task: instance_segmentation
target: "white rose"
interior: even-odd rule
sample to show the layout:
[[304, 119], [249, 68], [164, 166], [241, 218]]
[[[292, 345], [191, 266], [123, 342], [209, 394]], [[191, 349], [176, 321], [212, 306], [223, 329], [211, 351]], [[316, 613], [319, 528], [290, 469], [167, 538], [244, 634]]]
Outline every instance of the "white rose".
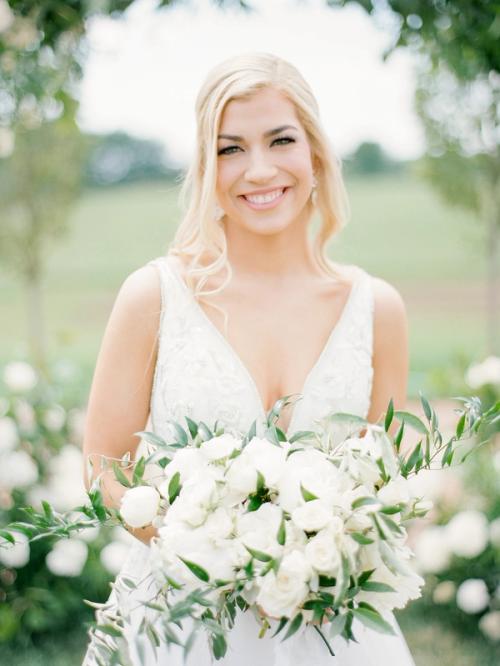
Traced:
[[37, 428], [35, 412], [31, 404], [26, 399], [18, 399], [14, 405], [15, 416], [21, 429], [27, 433], [31, 433]]
[[446, 535], [445, 527], [432, 525], [423, 530], [418, 537], [414, 548], [417, 561], [416, 563], [421, 573], [437, 573], [444, 570], [449, 566], [451, 558], [451, 554]]
[[496, 547], [500, 547], [500, 517], [495, 519], [490, 523], [489, 528], [489, 538], [492, 544]]
[[246, 513], [238, 516], [236, 529], [237, 535], [243, 544], [249, 547], [266, 553], [276, 558], [282, 551], [282, 546], [278, 545], [277, 535], [282, 518], [282, 512], [280, 508], [271, 503], [264, 503], [255, 511]]
[[432, 596], [434, 603], [439, 604], [443, 604], [447, 603], [452, 600], [455, 596], [456, 592], [456, 586], [454, 582], [449, 580], [441, 582], [437, 584], [433, 591]]
[[21, 361], [14, 361], [7, 364], [4, 369], [3, 376], [4, 383], [6, 384], [7, 388], [14, 392], [24, 393], [30, 391], [37, 383], [38, 379], [37, 374], [34, 369], [29, 363]]
[[312, 538], [308, 542], [305, 548], [305, 555], [310, 564], [320, 573], [331, 576], [336, 576], [338, 573], [338, 568], [341, 562], [340, 553], [336, 542], [334, 536], [330, 530], [322, 530]]
[[495, 356], [488, 356], [483, 362], [471, 365], [466, 372], [465, 379], [471, 388], [477, 389], [487, 384], [500, 384], [500, 358]]
[[479, 622], [479, 627], [483, 634], [493, 641], [500, 641], [500, 610], [496, 610], [485, 613], [480, 619]]
[[11, 26], [14, 21], [14, 15], [9, 6], [8, 2], [5, 0], [0, 0], [0, 33], [6, 31]]
[[241, 441], [228, 433], [226, 433], [206, 441], [202, 442], [200, 446], [200, 450], [207, 460], [212, 461], [220, 460], [229, 456], [236, 449], [241, 449]]
[[488, 522], [485, 515], [481, 512], [477, 510], [470, 509], [458, 513], [450, 520], [446, 526], [446, 537], [449, 547], [456, 555], [469, 558], [475, 557], [481, 553], [486, 548], [489, 539], [488, 526]]
[[63, 446], [57, 455], [52, 458], [49, 463], [49, 467], [50, 477], [48, 485], [50, 493], [53, 499], [54, 507], [59, 511], [63, 511], [70, 510], [72, 507], [83, 504], [89, 504], [90, 501], [86, 492], [82, 477], [83, 463], [83, 456], [81, 451], [77, 446], [68, 443]]
[[257, 596], [256, 601], [268, 615], [274, 617], [293, 616], [306, 598], [309, 592], [307, 581], [312, 574], [312, 570], [304, 555], [298, 551], [293, 551], [287, 555], [282, 560], [277, 574], [271, 570], [260, 580], [260, 589]]
[[172, 505], [168, 510], [165, 518], [166, 522], [173, 521], [178, 521], [185, 522], [194, 527], [201, 525], [205, 520], [208, 513], [218, 500], [216, 481], [207, 469], [197, 472], [187, 479], [183, 485], [180, 493]]
[[14, 532], [12, 534], [15, 540], [15, 544], [10, 544], [7, 540], [0, 536], [0, 560], [6, 567], [20, 568], [24, 566], [28, 563], [30, 556], [30, 552], [29, 539], [24, 533]]
[[378, 491], [377, 496], [387, 505], [395, 505], [401, 503], [405, 503], [409, 502], [411, 496], [407, 480], [400, 476], [391, 479], [391, 480]]
[[280, 497], [280, 506], [286, 511], [290, 512], [303, 504], [301, 485], [318, 498], [323, 500], [329, 505], [335, 504], [345, 490], [345, 486], [348, 475], [340, 473], [336, 467], [329, 461], [321, 451], [312, 448], [302, 451], [298, 451], [289, 456], [283, 468], [283, 472], [277, 484]]
[[142, 527], [151, 523], [157, 514], [160, 500], [160, 495], [154, 488], [147, 486], [138, 486], [138, 487], [127, 489], [121, 499], [120, 513], [124, 521], [129, 525], [134, 528]]
[[332, 518], [332, 512], [324, 502], [318, 499], [306, 502], [292, 511], [291, 518], [294, 523], [300, 528], [307, 532], [311, 532], [321, 530], [329, 523]]
[[474, 579], [470, 578], [461, 583], [457, 590], [456, 599], [457, 606], [466, 613], [473, 614], [478, 613], [488, 606], [490, 599], [488, 589], [483, 579]]
[[52, 549], [46, 557], [46, 564], [49, 570], [54, 574], [60, 576], [76, 577], [80, 575], [86, 562], [88, 554], [88, 548], [85, 542], [78, 539], [64, 539], [55, 543]]
[[0, 453], [8, 452], [15, 448], [19, 442], [19, 438], [16, 423], [10, 416], [5, 416], [0, 419]]
[[245, 500], [248, 496], [256, 491], [257, 481], [257, 469], [251, 465], [243, 452], [232, 461], [226, 473], [225, 478], [227, 486], [226, 489], [226, 501], [229, 506], [237, 504]]
[[23, 450], [13, 451], [3, 456], [0, 461], [0, 487], [9, 488], [23, 488], [33, 484], [38, 480], [38, 468], [36, 464], [29, 454]]
[[229, 538], [233, 530], [233, 521], [231, 513], [222, 507], [218, 507], [213, 512], [209, 514], [205, 522], [205, 528], [210, 538], [214, 540], [226, 539]]
[[115, 576], [120, 572], [125, 562], [127, 556], [130, 551], [130, 547], [122, 541], [113, 541], [105, 546], [100, 553], [100, 560], [105, 569], [110, 573]]
[[285, 464], [287, 448], [285, 443], [281, 446], [274, 445], [266, 439], [253, 437], [242, 452], [242, 456], [256, 469], [264, 476], [265, 483], [267, 487], [274, 488], [283, 471], [283, 464]]
[[43, 417], [43, 423], [46, 428], [52, 431], [58, 431], [62, 428], [65, 423], [66, 417], [66, 413], [63, 407], [59, 405], [54, 405], [46, 411]]

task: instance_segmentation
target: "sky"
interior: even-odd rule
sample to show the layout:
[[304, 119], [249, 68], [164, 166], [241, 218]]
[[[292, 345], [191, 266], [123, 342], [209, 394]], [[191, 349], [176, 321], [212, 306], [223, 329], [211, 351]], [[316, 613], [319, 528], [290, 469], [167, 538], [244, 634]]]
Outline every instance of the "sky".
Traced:
[[384, 63], [380, 57], [393, 38], [393, 25], [387, 17], [376, 22], [357, 5], [351, 4], [341, 9], [327, 8], [325, 0], [249, 0], [256, 11], [249, 15], [234, 9], [222, 11], [209, 0], [192, 0], [166, 10], [155, 10], [156, 0], [136, 0], [121, 20], [98, 16], [88, 21], [88, 56], [80, 91], [79, 125], [84, 131], [95, 132], [127, 131], [134, 136], [161, 141], [174, 165], [185, 166], [192, 154], [195, 136], [194, 102], [199, 89], [211, 67], [236, 54], [252, 51], [271, 52], [293, 63], [309, 83], [319, 103], [321, 119], [337, 153], [343, 158], [364, 141], [378, 141], [393, 158], [412, 159], [424, 152], [424, 134], [412, 106], [415, 81], [413, 56], [400, 48]]

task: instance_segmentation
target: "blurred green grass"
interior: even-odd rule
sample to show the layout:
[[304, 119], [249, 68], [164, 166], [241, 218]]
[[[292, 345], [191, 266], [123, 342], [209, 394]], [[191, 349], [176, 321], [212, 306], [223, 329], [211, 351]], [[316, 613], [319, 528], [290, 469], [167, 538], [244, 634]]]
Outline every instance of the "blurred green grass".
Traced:
[[[461, 356], [472, 360], [484, 356], [486, 343], [484, 284], [485, 274], [484, 229], [471, 214], [444, 205], [430, 187], [410, 175], [352, 179], [347, 183], [352, 209], [351, 220], [341, 234], [330, 243], [330, 254], [337, 262], [358, 264], [374, 275], [389, 280], [401, 293], [407, 306], [410, 335], [410, 372], [409, 395], [416, 397], [420, 388], [433, 396], [428, 374], [436, 367], [445, 368]], [[156, 184], [135, 185], [85, 193], [72, 210], [69, 233], [61, 241], [52, 243], [47, 256], [47, 274], [43, 287], [48, 329], [49, 353], [52, 359], [66, 358], [75, 361], [82, 369], [83, 393], [88, 389], [105, 325], [118, 289], [127, 275], [151, 259], [164, 253], [181, 214], [177, 207], [177, 186]], [[0, 364], [15, 358], [24, 358], [27, 352], [24, 336], [26, 316], [23, 289], [0, 266]]]

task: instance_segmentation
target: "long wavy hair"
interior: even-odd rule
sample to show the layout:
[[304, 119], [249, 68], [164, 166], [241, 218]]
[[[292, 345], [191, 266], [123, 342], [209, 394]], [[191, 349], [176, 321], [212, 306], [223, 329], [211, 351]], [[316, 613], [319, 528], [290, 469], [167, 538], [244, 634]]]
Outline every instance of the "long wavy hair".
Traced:
[[[222, 114], [229, 100], [247, 99], [263, 88], [271, 87], [281, 92], [294, 106], [299, 120], [304, 128], [310, 145], [317, 181], [315, 205], [311, 196], [307, 204], [311, 218], [316, 208], [320, 217], [320, 225], [313, 242], [313, 253], [320, 267], [328, 274], [342, 281], [339, 273], [327, 257], [327, 243], [347, 223], [350, 212], [347, 194], [342, 176], [340, 161], [333, 149], [320, 120], [318, 103], [310, 87], [294, 65], [271, 53], [253, 52], [232, 57], [220, 63], [209, 72], [197, 96], [195, 106], [197, 129], [197, 138], [194, 155], [182, 181], [179, 200], [183, 215], [175, 234], [167, 249], [167, 254], [176, 255], [188, 260], [185, 277], [187, 285], [198, 301], [209, 295], [219, 293], [231, 281], [232, 271], [228, 258], [226, 237], [221, 220], [217, 215], [216, 187], [217, 171], [217, 138]], [[226, 269], [227, 277], [216, 289], [204, 291], [203, 288], [210, 276]], [[223, 313], [227, 333], [227, 313], [212, 303], [207, 303]], [[200, 260], [206, 258], [203, 265]]]

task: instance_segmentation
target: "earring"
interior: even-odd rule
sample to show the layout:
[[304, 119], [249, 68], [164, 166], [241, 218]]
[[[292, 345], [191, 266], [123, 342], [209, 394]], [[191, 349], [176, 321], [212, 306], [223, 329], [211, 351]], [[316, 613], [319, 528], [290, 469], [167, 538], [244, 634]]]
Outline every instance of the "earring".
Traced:
[[313, 175], [313, 179], [311, 197], [311, 201], [313, 205], [313, 206], [317, 206], [317, 189], [318, 182], [315, 176], [316, 175]]
[[225, 213], [224, 209], [222, 208], [216, 203], [215, 207], [215, 211], [214, 216], [216, 220], [216, 221], [220, 221], [224, 217]]

